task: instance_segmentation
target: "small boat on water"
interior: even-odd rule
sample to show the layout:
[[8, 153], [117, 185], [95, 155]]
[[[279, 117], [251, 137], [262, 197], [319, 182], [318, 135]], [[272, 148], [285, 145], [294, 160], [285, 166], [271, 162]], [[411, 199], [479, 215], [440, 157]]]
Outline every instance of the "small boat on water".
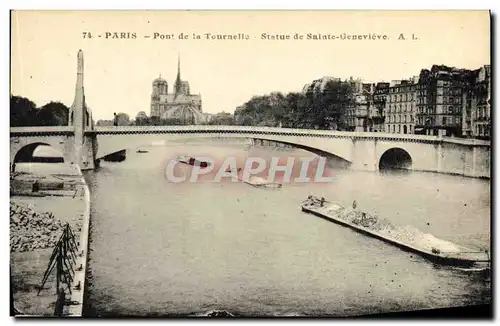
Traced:
[[259, 177], [254, 176], [252, 177], [251, 177], [247, 180], [241, 180], [245, 182], [245, 183], [258, 188], [267, 188], [278, 189], [282, 188], [282, 184], [274, 182], [270, 182], [264, 179]]
[[[260, 177], [254, 176], [249, 177], [247, 180], [244, 180], [241, 174], [241, 169], [240, 167], [237, 171], [238, 175], [238, 180], [243, 182], [249, 185], [253, 186], [257, 188], [265, 188], [278, 189], [282, 188], [282, 184], [281, 183], [271, 182], [267, 181], [267, 180]], [[229, 168], [224, 171], [231, 174], [231, 169]]]
[[137, 149], [136, 153], [149, 153], [149, 151], [147, 150], [140, 150], [142, 149], [138, 150]]
[[198, 160], [193, 157], [185, 156], [179, 156], [177, 157], [177, 161], [178, 161], [185, 164], [193, 166], [208, 167], [208, 162]]
[[[398, 229], [387, 222], [355, 209], [345, 208], [340, 205], [310, 195], [301, 205], [302, 211], [315, 215], [324, 219], [350, 228], [361, 233], [378, 239], [398, 247], [403, 250], [415, 253], [435, 263], [446, 265], [472, 267], [480, 265], [486, 265], [489, 269], [490, 257], [487, 251], [481, 251], [468, 248], [435, 238], [433, 236], [414, 231], [412, 235], [405, 233], [403, 228]], [[402, 229], [403, 232], [397, 232]]]

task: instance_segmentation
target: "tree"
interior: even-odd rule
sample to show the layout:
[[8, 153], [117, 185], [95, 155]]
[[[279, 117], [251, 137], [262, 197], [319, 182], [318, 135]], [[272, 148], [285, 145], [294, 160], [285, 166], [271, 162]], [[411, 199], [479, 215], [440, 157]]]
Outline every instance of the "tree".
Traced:
[[128, 114], [124, 113], [120, 112], [122, 113], [117, 113], [116, 117], [118, 122], [118, 126], [126, 126], [130, 124], [130, 118]]
[[234, 118], [232, 114], [224, 112], [220, 112], [213, 116], [211, 118], [208, 122], [209, 125], [233, 125], [234, 123]]
[[299, 122], [298, 116], [299, 112], [299, 105], [303, 100], [303, 95], [300, 93], [296, 93], [292, 92], [287, 94], [284, 100], [285, 101], [286, 111], [284, 112], [282, 122], [284, 127], [289, 127], [293, 128], [298, 126]]
[[98, 120], [96, 124], [96, 126], [113, 126], [113, 121], [111, 120]]
[[149, 123], [149, 119], [145, 112], [144, 111], [140, 111], [136, 116], [135, 121], [135, 125], [148, 125]]
[[11, 96], [10, 101], [10, 124], [12, 127], [25, 126], [37, 126], [36, 116], [37, 112], [36, 104], [28, 99], [23, 97], [15, 96]]
[[68, 125], [69, 109], [63, 103], [57, 102], [51, 102], [41, 107], [38, 111], [36, 117], [38, 125], [45, 126], [64, 126]]

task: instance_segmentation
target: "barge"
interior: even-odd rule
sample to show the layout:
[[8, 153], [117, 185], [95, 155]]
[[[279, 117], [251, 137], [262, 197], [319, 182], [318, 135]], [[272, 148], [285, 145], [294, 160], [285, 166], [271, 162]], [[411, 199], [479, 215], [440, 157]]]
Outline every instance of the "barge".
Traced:
[[438, 264], [465, 267], [490, 267], [490, 258], [487, 251], [480, 251], [453, 244], [454, 250], [448, 251], [444, 250], [437, 245], [433, 246], [428, 246], [411, 239], [404, 239], [405, 241], [396, 238], [390, 235], [390, 231], [384, 230], [376, 231], [373, 227], [379, 220], [375, 217], [369, 216], [365, 213], [354, 210], [347, 209], [339, 205], [312, 196], [311, 196], [301, 204], [302, 211], [319, 217], [334, 223], [347, 227], [365, 235], [378, 239], [395, 246], [405, 251], [411, 252]]

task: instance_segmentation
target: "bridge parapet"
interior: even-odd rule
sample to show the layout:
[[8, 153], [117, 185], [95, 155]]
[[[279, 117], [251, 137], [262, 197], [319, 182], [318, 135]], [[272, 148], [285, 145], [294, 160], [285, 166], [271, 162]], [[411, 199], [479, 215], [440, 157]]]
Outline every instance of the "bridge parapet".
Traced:
[[26, 136], [33, 135], [33, 136], [46, 134], [47, 135], [51, 134], [56, 135], [69, 134], [74, 133], [74, 126], [38, 126], [36, 127], [11, 127], [10, 132], [11, 136], [24, 135]]
[[364, 139], [374, 139], [400, 141], [415, 142], [447, 142], [466, 145], [477, 146], [490, 146], [490, 142], [482, 140], [453, 138], [425, 135], [403, 134], [364, 132], [350, 132], [325, 130], [303, 129], [264, 127], [242, 126], [208, 125], [186, 125], [184, 126], [114, 126], [96, 127], [91, 131], [87, 131], [87, 133], [102, 134], [137, 134], [160, 133], [232, 133], [289, 135], [326, 137], [339, 138]]

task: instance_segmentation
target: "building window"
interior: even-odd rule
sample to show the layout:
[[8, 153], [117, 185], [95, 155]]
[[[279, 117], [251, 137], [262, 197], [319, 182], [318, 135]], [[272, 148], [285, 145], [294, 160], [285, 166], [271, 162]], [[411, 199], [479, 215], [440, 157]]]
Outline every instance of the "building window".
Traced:
[[398, 125], [398, 133], [401, 133], [401, 125]]
[[407, 116], [403, 115], [403, 121], [401, 121], [405, 123], [406, 121], [406, 117]]
[[446, 125], [446, 117], [442, 117], [442, 124], [443, 126]]

